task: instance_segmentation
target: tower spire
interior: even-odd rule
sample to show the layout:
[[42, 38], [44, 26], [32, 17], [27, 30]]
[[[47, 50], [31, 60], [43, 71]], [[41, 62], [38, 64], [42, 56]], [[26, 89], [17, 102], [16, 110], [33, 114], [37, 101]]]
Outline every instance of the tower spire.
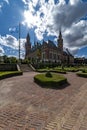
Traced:
[[63, 39], [62, 38], [61, 28], [59, 31], [59, 39]]
[[59, 36], [57, 41], [58, 43], [58, 47], [60, 51], [63, 51], [63, 40], [61, 30], [59, 30]]
[[31, 51], [31, 47], [30, 36], [28, 32], [26, 39], [25, 48], [25, 57], [26, 59], [29, 55]]
[[30, 36], [28, 31], [26, 39], [28, 44], [29, 42], [30, 44]]

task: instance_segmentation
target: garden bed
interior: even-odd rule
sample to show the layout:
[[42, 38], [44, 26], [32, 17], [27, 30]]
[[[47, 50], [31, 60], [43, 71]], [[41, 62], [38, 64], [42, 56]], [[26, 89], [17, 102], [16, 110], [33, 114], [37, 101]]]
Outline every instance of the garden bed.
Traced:
[[8, 71], [4, 72], [0, 72], [0, 80], [3, 79], [8, 78], [14, 76], [18, 76], [23, 74], [23, 72], [21, 71]]
[[52, 72], [52, 76], [48, 77], [47, 78], [46, 74], [38, 74], [35, 76], [34, 77], [34, 81], [41, 86], [45, 87], [49, 87], [56, 88], [54, 87], [58, 88], [62, 88], [60, 87], [64, 85], [67, 83], [67, 78], [64, 77], [64, 76], [53, 73]]
[[43, 73], [46, 72], [51, 71], [49, 72], [59, 73], [66, 74], [66, 71], [61, 69], [61, 70], [48, 69], [37, 69], [37, 72]]

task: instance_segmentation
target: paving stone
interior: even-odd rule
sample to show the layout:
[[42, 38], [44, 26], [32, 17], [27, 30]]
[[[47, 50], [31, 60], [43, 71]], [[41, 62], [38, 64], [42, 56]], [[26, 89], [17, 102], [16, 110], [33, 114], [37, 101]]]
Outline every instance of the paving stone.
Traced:
[[23, 76], [8, 78], [10, 79], [5, 79], [0, 81], [0, 102], [5, 105], [0, 105], [0, 130], [87, 130], [87, 83], [87, 79], [85, 78], [78, 77], [73, 73], [69, 73], [65, 75], [68, 79], [68, 82], [71, 84], [65, 88], [60, 90], [56, 89], [50, 89], [42, 88], [33, 82], [33, 76], [37, 73], [35, 72], [30, 72], [28, 73], [24, 73]]

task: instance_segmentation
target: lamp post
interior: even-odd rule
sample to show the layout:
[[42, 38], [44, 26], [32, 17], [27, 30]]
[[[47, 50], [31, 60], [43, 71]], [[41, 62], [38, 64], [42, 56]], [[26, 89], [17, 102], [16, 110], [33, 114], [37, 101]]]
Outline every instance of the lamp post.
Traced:
[[20, 32], [21, 26], [19, 21], [19, 23], [19, 63], [20, 61]]
[[18, 58], [20, 63], [20, 40], [21, 28], [21, 23], [19, 21], [19, 25], [15, 27], [11, 28], [9, 28], [10, 33], [18, 33], [18, 45], [19, 43], [18, 47], [19, 45], [18, 50]]

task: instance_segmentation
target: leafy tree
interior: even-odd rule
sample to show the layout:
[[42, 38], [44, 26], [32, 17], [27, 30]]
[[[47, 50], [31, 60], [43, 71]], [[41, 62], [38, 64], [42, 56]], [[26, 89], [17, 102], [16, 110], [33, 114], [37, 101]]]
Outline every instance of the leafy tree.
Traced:
[[17, 61], [16, 57], [8, 57], [5, 55], [4, 54], [3, 59], [4, 63], [17, 63]]

